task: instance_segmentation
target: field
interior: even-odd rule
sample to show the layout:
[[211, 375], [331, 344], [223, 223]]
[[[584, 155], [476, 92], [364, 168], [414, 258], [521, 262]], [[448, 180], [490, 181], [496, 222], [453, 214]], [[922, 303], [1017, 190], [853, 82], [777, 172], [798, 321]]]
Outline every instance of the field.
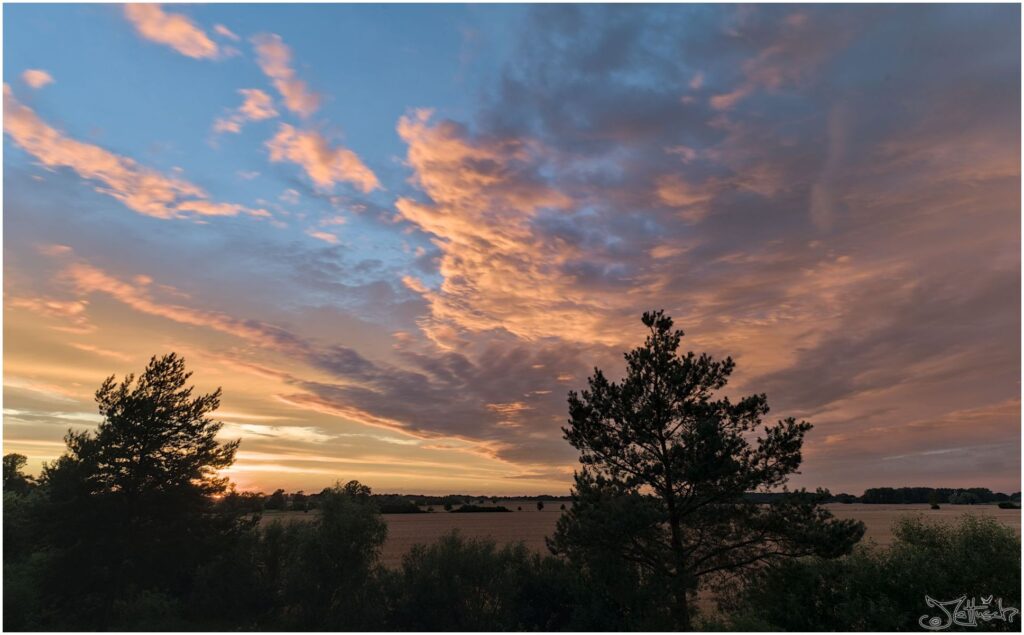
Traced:
[[[544, 511], [537, 511], [533, 501], [513, 501], [498, 501], [498, 503], [514, 510], [522, 506], [522, 510], [509, 513], [455, 514], [440, 511], [421, 514], [389, 514], [384, 516], [389, 528], [388, 537], [383, 550], [383, 561], [386, 566], [398, 566], [402, 557], [415, 543], [429, 543], [455, 528], [467, 537], [489, 537], [501, 543], [523, 541], [529, 547], [539, 552], [546, 550], [544, 539], [553, 532], [560, 513], [558, 502], [548, 502]], [[928, 519], [951, 520], [965, 513], [992, 516], [1021, 533], [1021, 510], [1000, 509], [994, 505], [965, 506], [961, 505], [943, 505], [941, 510], [931, 510], [927, 504], [909, 505], [830, 504], [826, 506], [839, 518], [853, 518], [863, 521], [866, 526], [865, 540], [871, 540], [880, 545], [888, 545], [892, 540], [891, 526], [900, 516], [921, 514]], [[263, 522], [312, 520], [317, 512], [269, 512], [264, 514]]]

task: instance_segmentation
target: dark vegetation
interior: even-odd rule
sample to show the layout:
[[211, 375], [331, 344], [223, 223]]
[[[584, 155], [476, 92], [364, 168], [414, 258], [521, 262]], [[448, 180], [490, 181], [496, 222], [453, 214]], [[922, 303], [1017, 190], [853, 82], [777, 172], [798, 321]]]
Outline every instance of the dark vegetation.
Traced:
[[456, 509], [451, 510], [452, 513], [470, 513], [493, 512], [511, 512], [511, 510], [503, 506], [483, 506], [466, 504]]
[[[24, 474], [25, 457], [9, 454], [3, 460], [4, 628], [10, 630], [681, 630], [689, 628], [839, 630], [908, 628], [926, 610], [922, 596], [1000, 595], [1006, 605], [1020, 607], [1020, 541], [1012, 531], [990, 520], [965, 518], [958, 526], [934, 526], [918, 520], [901, 523], [890, 550], [856, 544], [864, 531], [860, 522], [836, 520], [818, 504], [833, 498], [827, 492], [785, 491], [786, 478], [800, 466], [802, 442], [811, 425], [790, 419], [763, 426], [768, 408], [763, 394], [732, 401], [716, 396], [733, 369], [732, 361], [676, 353], [682, 335], [661, 312], [643, 316], [651, 332], [644, 346], [628, 353], [626, 378], [613, 383], [597, 370], [586, 391], [571, 394], [566, 439], [582, 453], [571, 505], [560, 517], [549, 555], [533, 554], [521, 544], [501, 546], [452, 534], [433, 544], [416, 546], [395, 570], [382, 568], [379, 557], [387, 532], [383, 511], [433, 505], [460, 512], [482, 497], [379, 497], [355, 480], [314, 494], [275, 492], [268, 496], [235, 492], [217, 470], [231, 465], [239, 443], [215, 440], [222, 425], [209, 417], [219, 404], [219, 391], [195, 396], [182, 360], [173, 354], [151, 360], [141, 377], [105, 381], [96, 395], [103, 421], [94, 432], [67, 432], [65, 453], [33, 480]], [[319, 512], [304, 523], [258, 523], [263, 511], [311, 511]], [[702, 616], [694, 609], [697, 591], [719, 591], [722, 611]], [[560, 497], [537, 497], [537, 509]]]

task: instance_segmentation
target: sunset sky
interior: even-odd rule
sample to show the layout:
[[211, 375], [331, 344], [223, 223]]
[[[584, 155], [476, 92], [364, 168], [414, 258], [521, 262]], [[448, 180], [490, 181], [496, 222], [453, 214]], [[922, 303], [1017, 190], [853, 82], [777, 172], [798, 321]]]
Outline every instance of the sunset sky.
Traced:
[[577, 455], [562, 438], [568, 389], [581, 389], [595, 365], [619, 377], [624, 351], [643, 342], [642, 311], [663, 307], [687, 333], [683, 347], [737, 360], [729, 395], [766, 391], [774, 417], [797, 416], [813, 422], [798, 485], [859, 493], [868, 486], [983, 486], [1008, 492], [1020, 490], [1020, 7], [1016, 5], [655, 6], [8, 5], [4, 7], [4, 451], [26, 454], [32, 473], [62, 452], [64, 431], [98, 423], [92, 394], [107, 375], [141, 371], [151, 354], [183, 354], [201, 391], [223, 386], [223, 437], [243, 439], [231, 479], [242, 489], [313, 491], [355, 478], [379, 491], [565, 494]]

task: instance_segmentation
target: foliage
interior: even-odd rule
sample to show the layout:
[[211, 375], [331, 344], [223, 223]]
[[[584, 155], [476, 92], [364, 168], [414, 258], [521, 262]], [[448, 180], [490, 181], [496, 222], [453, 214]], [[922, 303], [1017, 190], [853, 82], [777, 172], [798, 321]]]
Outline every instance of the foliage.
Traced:
[[271, 494], [266, 500], [264, 504], [264, 509], [278, 511], [286, 509], [287, 503], [284, 489], [278, 489]]
[[571, 572], [564, 562], [530, 553], [522, 543], [498, 547], [491, 540], [465, 540], [454, 531], [431, 545], [416, 545], [403, 559], [400, 571], [389, 574], [387, 583], [390, 619], [389, 628], [395, 630], [438, 631], [550, 630], [558, 630], [567, 626], [572, 613]]
[[372, 578], [388, 528], [370, 497], [370, 489], [354, 481], [323, 491], [320, 496], [320, 515], [315, 522], [271, 523], [262, 535], [257, 558], [267, 577], [263, 586], [269, 586], [281, 621], [274, 626], [285, 630], [360, 630], [367, 627], [368, 612], [374, 604]]
[[2, 465], [3, 491], [22, 495], [27, 494], [34, 484], [34, 480], [23, 472], [25, 466], [28, 458], [23, 455], [15, 453], [10, 453], [3, 456]]
[[[644, 313], [643, 322], [650, 331], [644, 345], [626, 354], [627, 372], [622, 382], [612, 382], [597, 368], [583, 393], [569, 393], [570, 420], [564, 436], [581, 454], [582, 471], [577, 472], [573, 508], [561, 517], [550, 547], [581, 566], [617, 558], [644, 579], [665, 583], [675, 625], [682, 630], [690, 629], [692, 596], [709, 578], [743, 574], [744, 570], [777, 558], [815, 554], [833, 558], [847, 552], [863, 533], [862, 523], [835, 520], [820, 506], [827, 494], [798, 491], [762, 506], [746, 499], [745, 492], [781, 488], [800, 465], [803, 439], [811, 425], [789, 418], [761, 429], [761, 418], [769, 411], [765, 395], [753, 395], [735, 402], [714, 395], [725, 386], [734, 368], [733, 360], [716, 361], [706, 354], [676, 354], [683, 334], [663, 312]], [[747, 437], [759, 428], [762, 434], [753, 446]]]
[[409, 499], [397, 496], [377, 496], [375, 499], [376, 504], [382, 513], [387, 514], [414, 513], [426, 513], [422, 509]]
[[[859, 548], [846, 558], [832, 559], [861, 528], [831, 521], [817, 506], [828, 494], [800, 492], [754, 500], [744, 490], [765, 479], [764, 461], [781, 464], [768, 481], [778, 485], [799, 462], [800, 434], [781, 424], [754, 448], [742, 444], [734, 434], [738, 422], [757, 419], [742, 407], [704, 397], [680, 405], [681, 439], [666, 437], [666, 461], [653, 461], [640, 448], [658, 435], [651, 396], [625, 392], [630, 384], [606, 384], [603, 408], [611, 408], [627, 429], [603, 426], [580, 413], [598, 413], [595, 387], [573, 402], [573, 437], [591, 461], [578, 477], [573, 506], [563, 514], [552, 545], [558, 556], [533, 554], [521, 543], [499, 547], [493, 540], [466, 540], [454, 533], [431, 545], [413, 547], [397, 570], [384, 570], [379, 559], [387, 530], [380, 508], [393, 502], [414, 503], [409, 497], [375, 495], [356, 480], [309, 496], [297, 491], [289, 499], [294, 510], [316, 505], [321, 512], [307, 522], [258, 524], [263, 509], [287, 509], [289, 498], [283, 489], [271, 495], [237, 493], [216, 473], [232, 461], [238, 444], [215, 441], [220, 425], [208, 416], [218, 406], [219, 392], [193, 397], [183, 360], [173, 355], [153, 359], [139, 379], [107, 380], [96, 394], [104, 419], [95, 432], [68, 433], [68, 452], [46, 468], [37, 486], [10, 486], [22, 473], [24, 460], [5, 457], [3, 615], [7, 630], [604, 630], [670, 630], [689, 623], [680, 617], [677, 593], [691, 590], [700, 567], [736, 565], [735, 553], [755, 557], [756, 565], [731, 578], [736, 603], [729, 607], [727, 628], [903, 629], [922, 612], [923, 592], [938, 597], [996, 594], [1019, 607], [1020, 538], [991, 520], [968, 518], [948, 529], [911, 520], [898, 526], [891, 550]], [[691, 549], [703, 561], [680, 560], [673, 550], [670, 501], [659, 494], [669, 476], [688, 487], [686, 500], [674, 500], [683, 545], [699, 530], [716, 537], [715, 546]], [[778, 554], [732, 547], [742, 537], [777, 540]], [[692, 356], [669, 370], [691, 369], [685, 380], [700, 387], [701, 368]], [[469, 497], [432, 497], [450, 509]], [[509, 511], [502, 507], [466, 505], [457, 511]], [[813, 557], [781, 562], [770, 556], [816, 553]], [[631, 480], [630, 469], [646, 476]]]
[[[723, 613], [734, 616], [733, 628], [757, 616], [770, 630], [826, 631], [831, 630], [857, 631], [920, 630], [917, 619], [925, 613], [937, 614], [937, 610], [925, 605], [925, 594], [942, 602], [964, 596], [980, 598], [991, 596], [1002, 598], [1005, 606], [1020, 607], [1021, 570], [1020, 539], [1013, 530], [990, 518], [965, 515], [955, 524], [929, 523], [921, 518], [903, 518], [894, 525], [894, 543], [887, 549], [863, 545], [846, 557], [834, 560], [811, 558], [777, 563], [758, 572], [746, 588], [737, 589], [735, 594], [723, 594]], [[1019, 631], [1018, 623], [1008, 627]]]
[[491, 506], [466, 504], [457, 509], [449, 510], [453, 513], [475, 513], [498, 512], [510, 512], [512, 511], [503, 506]]
[[964, 500], [963, 504], [984, 503], [1010, 499], [1006, 494], [994, 493], [989, 488], [968, 488], [964, 489], [917, 487], [880, 487], [866, 489], [860, 502], [871, 504], [914, 504], [927, 503], [931, 504], [944, 503], [959, 504], [957, 500]]
[[67, 432], [67, 452], [43, 470], [39, 497], [31, 507], [29, 521], [34, 529], [25, 557], [30, 576], [43, 590], [38, 598], [46, 613], [34, 617], [47, 627], [114, 628], [136, 597], [152, 600], [159, 594], [178, 596], [189, 592], [197, 566], [215, 557], [236, 532], [245, 529], [239, 515], [216, 507], [212, 496], [224, 492], [227, 481], [216, 472], [232, 463], [239, 442], [219, 443], [215, 438], [222, 425], [207, 416], [219, 406], [220, 391], [194, 397], [182, 359], [173, 354], [151, 360], [142, 375], [118, 383], [110, 376], [95, 394], [103, 419], [95, 431]]

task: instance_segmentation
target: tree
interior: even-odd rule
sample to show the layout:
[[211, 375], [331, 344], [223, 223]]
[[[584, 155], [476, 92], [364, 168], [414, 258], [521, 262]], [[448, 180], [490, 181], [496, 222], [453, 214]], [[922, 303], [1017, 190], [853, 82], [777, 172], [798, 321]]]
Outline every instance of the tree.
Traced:
[[23, 455], [15, 453], [10, 453], [3, 456], [2, 479], [3, 477], [3, 491], [18, 494], [26, 494], [34, 484], [34, 480], [29, 476], [24, 474], [23, 470], [27, 462], [27, 458]]
[[112, 612], [125, 593], [151, 590], [179, 594], [187, 593], [198, 565], [218, 555], [235, 531], [243, 528], [242, 511], [216, 505], [214, 497], [224, 493], [229, 482], [217, 472], [232, 465], [239, 441], [221, 443], [215, 438], [223, 425], [208, 416], [219, 407], [221, 390], [194, 396], [183, 359], [173, 353], [152, 359], [138, 379], [130, 374], [119, 383], [111, 375], [95, 394], [102, 420], [94, 431], [69, 431], [65, 437], [67, 451], [53, 463], [44, 466], [42, 480], [46, 496], [45, 539], [54, 554], [50, 561], [54, 594], [83, 609], [78, 616], [70, 609], [60, 616], [79, 627], [102, 629], [111, 626]]
[[[782, 489], [801, 463], [802, 440], [812, 425], [789, 418], [761, 429], [761, 418], [769, 412], [765, 394], [752, 395], [735, 402], [715, 394], [725, 386], [735, 366], [731, 358], [716, 362], [709, 355], [677, 354], [683, 332], [673, 329], [672, 319], [661, 311], [644, 313], [642, 322], [650, 330], [644, 345], [626, 354], [627, 372], [622, 382], [612, 382], [597, 368], [586, 391], [569, 393], [570, 420], [563, 431], [568, 442], [580, 451], [581, 470], [576, 473], [572, 508], [560, 517], [550, 549], [578, 563], [581, 568], [605, 566], [612, 562], [632, 571], [641, 583], [670, 590], [669, 612], [677, 629], [691, 630], [691, 599], [697, 588], [782, 558], [810, 555], [834, 557], [848, 552], [864, 533], [864, 524], [850, 520], [838, 521], [819, 505], [827, 494], [797, 490], [763, 505], [744, 499], [745, 492]], [[749, 436], [760, 428], [761, 435], [752, 443]]]
[[[89, 488], [94, 492], [116, 494], [133, 501], [155, 494], [175, 494], [199, 500], [226, 491], [227, 478], [217, 476], [217, 470], [231, 466], [240, 441], [219, 444], [216, 437], [223, 425], [207, 416], [219, 407], [221, 390], [193, 397], [193, 388], [185, 385], [193, 373], [185, 372], [185, 360], [172, 353], [159, 358], [154, 355], [138, 381], [130, 374], [119, 384], [113, 375], [105, 380], [95, 396], [103, 420], [95, 431], [69, 432], [65, 438], [68, 450], [64, 458], [71, 462], [84, 464], [88, 471]], [[50, 477], [59, 464], [47, 470]]]
[[271, 523], [263, 535], [263, 560], [273, 595], [282, 605], [277, 612], [283, 621], [273, 630], [366, 630], [381, 599], [373, 597], [372, 574], [377, 564], [388, 527], [371, 496], [370, 488], [355, 481], [322, 490], [320, 497], [321, 515], [312, 522]]
[[292, 495], [291, 508], [294, 511], [308, 512], [308, 498], [301, 489]]
[[277, 489], [267, 499], [264, 505], [265, 510], [283, 510], [286, 505], [285, 491], [282, 489]]

